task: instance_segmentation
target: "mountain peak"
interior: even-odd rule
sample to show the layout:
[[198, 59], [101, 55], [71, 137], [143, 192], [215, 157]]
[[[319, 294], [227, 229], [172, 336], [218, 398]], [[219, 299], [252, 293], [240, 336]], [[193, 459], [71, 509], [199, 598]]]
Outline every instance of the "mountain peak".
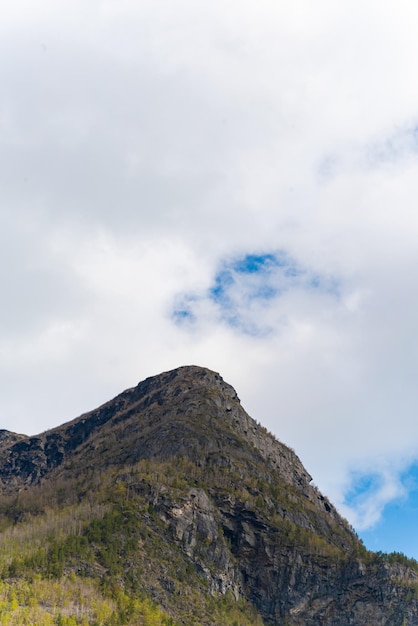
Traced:
[[[418, 623], [418, 602], [414, 595], [418, 580], [417, 568], [405, 558], [386, 558], [368, 552], [330, 502], [314, 487], [298, 456], [246, 413], [235, 391], [217, 372], [190, 364], [146, 379], [103, 405], [67, 423], [31, 438], [0, 430], [0, 486], [4, 497], [13, 496], [13, 516], [22, 519], [15, 502], [42, 502], [42, 493], [49, 506], [60, 506], [63, 496], [94, 517], [80, 523], [78, 533], [93, 544], [90, 552], [74, 555], [62, 564], [77, 575], [80, 559], [91, 559], [83, 566], [88, 575], [105, 577], [117, 570], [117, 584], [136, 593], [148, 595], [179, 623], [210, 625], [230, 623], [213, 610], [213, 598], [231, 598], [248, 602], [255, 612], [249, 621], [241, 615], [243, 624], [287, 624], [294, 626], [398, 625]], [[199, 597], [199, 604], [191, 617], [190, 597]], [[107, 552], [111, 540], [114, 563], [110, 564]], [[71, 538], [70, 546], [84, 545]], [[87, 509], [82, 508], [83, 498], [89, 502]], [[187, 581], [178, 573], [188, 571]], [[110, 516], [102, 523], [103, 510]]]

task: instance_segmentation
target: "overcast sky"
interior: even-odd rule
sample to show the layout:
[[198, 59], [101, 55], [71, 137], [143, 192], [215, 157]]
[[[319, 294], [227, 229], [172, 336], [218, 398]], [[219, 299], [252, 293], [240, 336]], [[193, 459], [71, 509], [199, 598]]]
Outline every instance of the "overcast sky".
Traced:
[[211, 367], [235, 387], [246, 410], [296, 450], [312, 477], [374, 549], [398, 550], [418, 558], [416, 523], [418, 516], [418, 280], [418, 83], [416, 79], [418, 6], [411, 0], [262, 0], [83, 0], [16, 0], [0, 8], [0, 188], [1, 192], [0, 427], [28, 434], [39, 433], [95, 407], [148, 376], [188, 363]]

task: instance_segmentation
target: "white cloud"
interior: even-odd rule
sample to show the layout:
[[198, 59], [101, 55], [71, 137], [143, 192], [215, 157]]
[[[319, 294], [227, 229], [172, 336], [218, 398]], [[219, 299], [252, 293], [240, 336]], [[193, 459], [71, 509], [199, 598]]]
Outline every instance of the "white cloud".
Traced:
[[376, 525], [381, 519], [385, 507], [390, 503], [400, 504], [407, 499], [408, 492], [406, 482], [403, 475], [408, 464], [405, 460], [400, 467], [396, 458], [389, 468], [386, 460], [381, 462], [380, 466], [374, 462], [373, 467], [363, 468], [363, 474], [359, 468], [351, 477], [351, 481], [347, 485], [347, 491], [344, 503], [340, 503], [340, 511], [351, 519], [352, 524], [359, 531], [366, 530]]
[[[418, 295], [413, 273], [417, 263], [417, 163], [418, 85], [413, 80], [418, 47], [415, 30], [417, 7], [408, 0], [393, 5], [372, 0], [348, 2], [217, 2], [166, 1], [40, 2], [17, 2], [2, 12], [0, 53], [7, 61], [0, 70], [4, 98], [0, 107], [3, 265], [0, 270], [2, 294], [0, 349], [2, 427], [33, 433], [71, 418], [153, 373], [191, 362], [215, 368], [236, 387], [248, 411], [296, 449], [321, 488], [342, 508], [356, 468], [377, 472], [383, 480], [378, 490], [349, 513], [362, 526], [377, 520], [384, 504], [400, 492], [395, 459], [414, 459], [417, 453], [415, 372], [418, 364], [416, 330]], [[242, 326], [228, 323], [226, 308], [210, 296], [222, 268], [247, 255], [274, 255], [281, 249], [309, 278], [320, 275], [326, 284], [338, 284], [338, 295], [330, 289], [308, 289], [304, 278], [292, 281], [279, 297], [256, 297], [258, 290], [283, 288], [280, 271], [265, 275], [261, 284], [255, 276], [238, 275], [227, 296]], [[197, 323], [188, 326], [174, 323], [173, 311], [188, 302]]]

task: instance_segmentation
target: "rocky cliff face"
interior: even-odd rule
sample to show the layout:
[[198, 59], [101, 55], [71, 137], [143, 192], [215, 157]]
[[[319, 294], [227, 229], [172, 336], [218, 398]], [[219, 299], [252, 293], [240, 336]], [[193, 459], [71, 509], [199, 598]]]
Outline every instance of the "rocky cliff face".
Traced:
[[48, 485], [50, 492], [58, 484], [113, 472], [115, 484], [134, 510], [143, 527], [149, 526], [154, 538], [166, 546], [159, 556], [147, 555], [151, 568], [144, 567], [137, 573], [144, 550], [125, 555], [124, 575], [136, 578], [136, 584], [182, 623], [213, 624], [208, 617], [183, 617], [176, 576], [169, 562], [179, 558], [191, 577], [189, 584], [214, 597], [232, 596], [237, 602], [243, 597], [253, 605], [265, 624], [318, 626], [379, 625], [395, 626], [418, 624], [418, 574], [412, 563], [367, 552], [346, 522], [311, 483], [311, 478], [294, 452], [278, 441], [244, 411], [234, 390], [216, 372], [190, 365], [146, 380], [99, 408], [69, 423], [35, 437], [26, 437], [0, 430], [0, 483], [3, 494], [10, 495]]

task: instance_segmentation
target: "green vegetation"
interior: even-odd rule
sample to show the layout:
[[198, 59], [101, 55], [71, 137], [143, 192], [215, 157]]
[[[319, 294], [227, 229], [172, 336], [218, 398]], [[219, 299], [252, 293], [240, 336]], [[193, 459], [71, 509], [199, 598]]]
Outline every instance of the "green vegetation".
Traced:
[[[29, 624], [63, 626], [174, 626], [180, 623], [203, 626], [262, 626], [263, 621], [252, 605], [235, 591], [222, 592], [214, 587], [211, 573], [216, 578], [219, 549], [223, 546], [232, 563], [241, 558], [241, 546], [219, 512], [226, 501], [236, 516], [255, 520], [266, 528], [270, 544], [274, 549], [290, 551], [319, 564], [337, 567], [357, 557], [371, 567], [378, 567], [385, 563], [402, 565], [418, 571], [418, 563], [400, 554], [370, 553], [344, 523], [334, 520], [295, 487], [270, 474], [267, 478], [253, 460], [245, 458], [231, 460], [215, 455], [204, 464], [183, 458], [160, 461], [143, 460], [130, 467], [117, 470], [112, 468], [70, 480], [45, 481], [42, 485], [21, 491], [16, 496], [0, 498], [0, 625], [19, 625]], [[192, 542], [171, 523], [177, 514], [171, 511], [182, 511], [191, 505], [191, 492], [205, 491], [214, 510], [216, 527], [210, 531], [193, 526], [194, 537]], [[403, 583], [407, 588], [405, 593], [416, 594], [416, 585]]]
[[383, 563], [386, 563], [394, 565], [398, 565], [406, 567], [418, 573], [418, 561], [412, 558], [408, 557], [404, 554], [396, 551], [389, 553], [380, 552], [369, 552], [367, 556], [370, 562], [374, 563], [379, 565]]
[[[6, 437], [0, 461], [0, 479], [4, 490], [0, 500], [0, 625], [109, 626], [263, 626], [262, 611], [268, 623], [301, 624], [335, 619], [335, 623], [346, 623], [363, 612], [367, 623], [374, 610], [399, 624], [405, 615], [418, 615], [417, 563], [401, 554], [370, 553], [349, 526], [313, 485], [296, 455], [243, 412], [230, 388], [224, 387], [216, 374], [193, 367], [148, 380], [91, 413], [36, 438], [20, 438], [16, 447]], [[40, 485], [28, 487], [29, 482], [41, 477]]]
[[[176, 464], [163, 464], [143, 462], [125, 472], [112, 471], [77, 482], [71, 481], [61, 484], [59, 490], [53, 490], [49, 484], [20, 492], [17, 497], [1, 499], [0, 505], [0, 624], [26, 624], [72, 626], [173, 625], [177, 623], [170, 613], [175, 613], [189, 624], [218, 624], [246, 626], [262, 623], [253, 608], [242, 598], [238, 603], [233, 596], [213, 596], [181, 545], [168, 541], [167, 524], [160, 520], [149, 500], [149, 492], [169, 485], [176, 499], [197, 481], [196, 466], [181, 460]], [[161, 585], [161, 580], [168, 590], [156, 594], [154, 589]]]

